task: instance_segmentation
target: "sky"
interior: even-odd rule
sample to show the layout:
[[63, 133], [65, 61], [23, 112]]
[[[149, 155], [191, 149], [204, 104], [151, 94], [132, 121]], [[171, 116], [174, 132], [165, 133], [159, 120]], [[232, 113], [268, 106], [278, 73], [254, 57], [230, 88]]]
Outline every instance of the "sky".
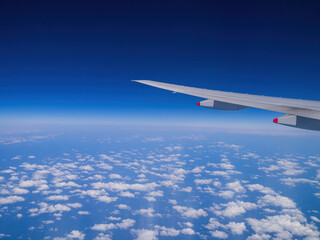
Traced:
[[254, 125], [269, 128], [284, 129], [272, 124], [272, 119], [282, 114], [253, 109], [230, 113], [199, 108], [195, 104], [201, 99], [193, 97], [176, 94], [131, 82], [132, 79], [145, 79], [219, 90], [303, 99], [318, 100], [320, 70], [318, 65], [320, 58], [320, 1], [174, 1], [1, 1], [0, 14], [0, 122], [5, 123], [19, 123], [29, 121], [65, 121], [116, 122], [165, 123], [250, 126]]

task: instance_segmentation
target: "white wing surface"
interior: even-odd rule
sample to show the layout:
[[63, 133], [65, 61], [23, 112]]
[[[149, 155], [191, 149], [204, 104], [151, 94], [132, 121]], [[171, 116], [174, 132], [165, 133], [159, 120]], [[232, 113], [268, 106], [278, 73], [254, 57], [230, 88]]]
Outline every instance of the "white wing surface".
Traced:
[[198, 105], [215, 109], [226, 110], [239, 110], [250, 107], [285, 113], [287, 114], [283, 121], [282, 117], [275, 119], [274, 122], [277, 123], [295, 127], [316, 130], [320, 130], [320, 101], [301, 100], [285, 98], [261, 96], [257, 95], [235, 93], [191, 87], [148, 80], [133, 80], [133, 81], [159, 88], [207, 99], [208, 100], [198, 103]]

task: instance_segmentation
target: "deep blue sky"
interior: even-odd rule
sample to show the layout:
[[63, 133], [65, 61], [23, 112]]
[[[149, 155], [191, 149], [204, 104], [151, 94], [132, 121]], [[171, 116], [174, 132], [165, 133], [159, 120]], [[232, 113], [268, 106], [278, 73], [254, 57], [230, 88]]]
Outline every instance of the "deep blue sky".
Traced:
[[2, 121], [25, 119], [83, 118], [117, 119], [149, 121], [177, 121], [182, 122], [194, 119], [210, 122], [270, 122], [271, 127], [272, 118], [282, 114], [254, 110], [246, 110], [235, 114], [196, 108], [195, 103], [199, 100], [193, 97], [180, 95], [130, 82], [131, 79], [147, 79], [228, 91], [297, 98], [319, 100], [320, 78], [320, 1], [165, 1], [1, 1], [0, 8], [0, 112]]

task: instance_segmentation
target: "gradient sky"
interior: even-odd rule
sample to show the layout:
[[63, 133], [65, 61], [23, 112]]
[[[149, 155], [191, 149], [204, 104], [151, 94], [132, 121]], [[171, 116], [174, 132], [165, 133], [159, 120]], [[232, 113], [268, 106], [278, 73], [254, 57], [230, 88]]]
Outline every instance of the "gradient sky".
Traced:
[[2, 122], [48, 119], [99, 119], [111, 121], [173, 122], [188, 122], [242, 124], [261, 123], [273, 128], [272, 119], [282, 114], [252, 109], [230, 113], [199, 108], [195, 105], [199, 98], [177, 94], [131, 82], [130, 79], [146, 79], [220, 90], [275, 96], [319, 100], [320, 78], [320, 1], [165, 1], [1, 1], [0, 8], [0, 117]]

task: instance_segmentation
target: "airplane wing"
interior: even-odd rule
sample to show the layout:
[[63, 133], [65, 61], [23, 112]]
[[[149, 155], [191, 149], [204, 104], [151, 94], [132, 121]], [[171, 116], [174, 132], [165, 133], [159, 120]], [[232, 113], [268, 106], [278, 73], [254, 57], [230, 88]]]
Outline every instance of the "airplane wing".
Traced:
[[274, 97], [228, 92], [198, 88], [166, 83], [148, 80], [133, 80], [133, 81], [159, 88], [171, 91], [185, 94], [207, 99], [207, 100], [198, 103], [199, 106], [221, 110], [239, 110], [251, 107], [278, 112], [286, 113], [287, 115], [274, 119], [273, 122], [284, 125], [300, 128], [320, 131], [320, 101], [302, 100]]

